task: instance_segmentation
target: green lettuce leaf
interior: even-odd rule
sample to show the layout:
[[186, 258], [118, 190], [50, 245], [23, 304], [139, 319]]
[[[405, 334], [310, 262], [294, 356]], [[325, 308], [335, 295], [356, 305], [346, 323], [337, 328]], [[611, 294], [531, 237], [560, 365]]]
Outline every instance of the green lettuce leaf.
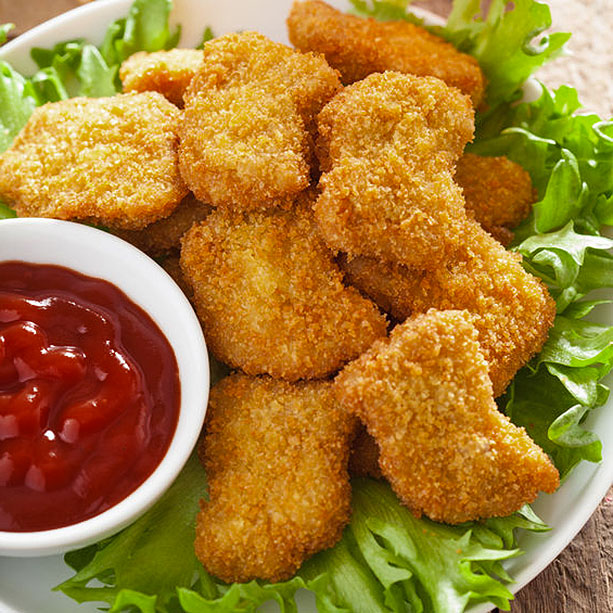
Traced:
[[404, 20], [423, 25], [423, 21], [412, 14], [407, 12], [407, 7], [411, 4], [412, 0], [350, 0], [353, 8], [352, 13], [364, 17], [371, 17], [377, 20], [382, 21]]
[[[34, 47], [30, 55], [40, 69], [33, 76], [25, 77], [14, 71], [8, 63], [0, 61], [0, 152], [8, 148], [16, 135], [25, 124], [36, 106], [76, 96], [100, 97], [113, 95], [122, 90], [118, 72], [121, 62], [134, 52], [142, 50], [153, 51], [175, 47], [179, 40], [180, 28], [170, 31], [167, 19], [172, 5], [171, 0], [135, 0], [127, 17], [110, 24], [100, 49], [82, 39], [61, 42], [48, 49]], [[5, 38], [12, 24], [0, 25], [0, 45]]]
[[[531, 0], [515, 0], [512, 10], [508, 10], [508, 0], [492, 0], [486, 14], [482, 14], [482, 2], [478, 0], [454, 0], [452, 10], [445, 27], [428, 27], [427, 29], [451, 42], [455, 47], [477, 59], [487, 79], [486, 104], [491, 110], [502, 103], [517, 100], [521, 95], [521, 88], [526, 79], [543, 64], [559, 55], [570, 36], [567, 32], [542, 36], [535, 44], [534, 39], [551, 25], [551, 15], [548, 6]], [[404, 20], [422, 23], [406, 10], [411, 0], [351, 0], [354, 12], [362, 16], [383, 20]]]
[[527, 169], [539, 194], [539, 201], [535, 204], [533, 213], [516, 231], [516, 244], [534, 234], [558, 230], [572, 220], [577, 231], [597, 235], [601, 226], [613, 219], [613, 121], [603, 121], [595, 114], [580, 115], [574, 114], [580, 106], [574, 89], [564, 85], [552, 93], [542, 86], [542, 96], [534, 102], [507, 106], [494, 114], [487, 113], [479, 124], [475, 141], [469, 148], [471, 152], [486, 156], [505, 155]]
[[608, 390], [598, 382], [600, 375], [597, 369], [568, 369], [560, 366], [548, 368], [546, 364], [540, 366], [536, 373], [524, 368], [515, 378], [501, 403], [505, 411], [514, 423], [525, 427], [528, 433], [550, 456], [563, 478], [582, 460], [597, 462], [601, 460], [602, 445], [596, 434], [584, 430], [581, 424], [588, 413], [606, 402]]
[[82, 49], [81, 58], [77, 72], [77, 77], [80, 83], [79, 95], [91, 97], [100, 97], [111, 96], [117, 93], [116, 84], [116, 78], [118, 71], [118, 66], [108, 66], [99, 50], [94, 46], [90, 44], [85, 44]]
[[[157, 504], [136, 522], [116, 536], [91, 546], [76, 553], [68, 554], [66, 560], [77, 572], [73, 577], [56, 587], [78, 602], [101, 601], [113, 605], [119, 597], [125, 602], [129, 602], [135, 592], [141, 592], [149, 597], [153, 596], [157, 606], [172, 609], [177, 600], [177, 587], [192, 587], [194, 574], [200, 567], [193, 550], [194, 533], [194, 521], [199, 501], [206, 493], [206, 477], [196, 457], [192, 457], [176, 481]], [[94, 579], [103, 585], [87, 586]], [[125, 590], [132, 592], [121, 594]]]
[[110, 66], [117, 66], [135, 52], [144, 50], [150, 52], [177, 47], [180, 36], [181, 30], [178, 26], [174, 32], [170, 31], [168, 19], [172, 5], [172, 0], [134, 0], [127, 17], [115, 21], [108, 28], [100, 50], [105, 62]]
[[490, 601], [507, 611], [512, 595], [504, 585], [509, 579], [499, 561], [518, 555], [514, 531], [519, 528], [538, 532], [548, 529], [527, 507], [512, 516], [451, 527], [415, 517], [399, 503], [389, 486], [365, 478], [353, 482], [353, 517], [341, 540], [334, 548], [321, 552], [306, 562], [293, 580], [273, 584], [260, 581], [228, 585], [209, 575], [198, 562], [193, 552], [194, 526], [199, 499], [206, 496], [206, 476], [194, 455], [173, 486], [151, 510], [120, 534], [65, 556], [66, 563], [77, 573], [56, 588], [79, 602], [106, 602], [113, 611], [138, 610], [144, 612], [228, 613], [239, 611], [256, 611], [263, 602], [276, 602], [282, 612], [298, 612], [296, 597], [298, 590], [306, 589], [314, 593], [319, 613], [380, 613], [415, 611], [431, 611], [435, 613], [461, 613], [469, 603]]
[[534, 42], [535, 37], [551, 26], [551, 14], [548, 6], [531, 0], [515, 0], [511, 11], [506, 0], [494, 0], [490, 3], [486, 15], [482, 17], [481, 2], [477, 0], [456, 0], [442, 35], [459, 49], [471, 55], [477, 59], [488, 81], [486, 102], [492, 109], [501, 103], [520, 97], [522, 84], [538, 68], [558, 55], [570, 37], [569, 33], [557, 33], [542, 36], [538, 41]]
[[488, 601], [507, 611], [512, 595], [496, 576], [500, 561], [518, 555], [514, 540], [506, 547], [501, 536], [517, 521], [517, 517], [506, 518], [491, 526], [474, 522], [461, 526], [449, 526], [414, 517], [409, 510], [399, 504], [397, 498], [388, 485], [368, 479], [360, 479], [353, 482], [352, 520], [339, 547], [323, 552], [306, 562], [299, 574], [309, 576], [318, 573], [330, 575], [340, 604], [355, 612], [395, 611], [427, 611], [435, 613], [460, 613], [471, 603]]
[[16, 212], [1, 201], [0, 202], [0, 220], [5, 219], [13, 218], [16, 217]]
[[14, 24], [10, 23], [2, 23], [4, 24], [0, 24], [0, 45], [4, 44], [7, 40], [8, 36], [8, 33], [15, 27]]
[[197, 49], [203, 49], [205, 43], [215, 38], [215, 36], [210, 26], [206, 26], [203, 32], [203, 33], [200, 44], [195, 48]]
[[33, 84], [18, 73], [6, 62], [0, 60], [0, 107], [1, 111], [0, 116], [0, 152], [4, 151], [12, 142], [14, 138], [26, 122], [32, 112], [39, 103]]

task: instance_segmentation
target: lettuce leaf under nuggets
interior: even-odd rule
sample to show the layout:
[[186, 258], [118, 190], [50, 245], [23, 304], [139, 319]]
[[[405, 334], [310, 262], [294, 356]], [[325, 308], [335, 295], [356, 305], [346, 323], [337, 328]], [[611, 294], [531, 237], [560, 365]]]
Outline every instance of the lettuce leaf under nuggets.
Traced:
[[194, 49], [173, 49], [168, 51], [146, 52], [137, 52], [122, 63], [119, 72], [124, 91], [129, 92], [157, 91], [178, 107], [183, 107], [183, 95], [192, 78], [202, 65], [203, 59], [202, 52]]
[[323, 172], [320, 182], [322, 192], [314, 207], [317, 222], [324, 238], [331, 248], [353, 254], [368, 255], [410, 266], [433, 267], [446, 258], [461, 243], [466, 217], [461, 189], [452, 181], [455, 163], [473, 132], [473, 111], [468, 98], [438, 79], [388, 72], [373, 75], [346, 88], [324, 107], [318, 118], [320, 137], [316, 145]]
[[471, 211], [481, 226], [504, 245], [510, 244], [513, 236], [511, 230], [527, 217], [536, 199], [536, 193], [529, 174], [518, 164], [503, 156], [497, 157], [487, 157], [466, 153], [458, 160], [454, 180], [462, 187], [467, 210]]
[[216, 210], [202, 223], [193, 227], [184, 237], [181, 255], [182, 269], [194, 292], [196, 308], [204, 329], [208, 346], [220, 361], [251, 374], [265, 373], [288, 380], [323, 377], [338, 369], [347, 361], [356, 357], [376, 339], [386, 334], [386, 321], [373, 303], [361, 296], [356, 289], [343, 287], [342, 275], [333, 260], [332, 254], [317, 234], [307, 203], [288, 211], [277, 209], [242, 214]]
[[355, 427], [355, 420], [343, 410], [335, 399], [332, 383], [321, 381], [292, 384], [268, 378], [253, 378], [235, 373], [222, 380], [211, 391], [204, 438], [201, 449], [209, 485], [210, 502], [203, 502], [197, 521], [195, 547], [197, 556], [209, 572], [230, 583], [248, 581], [256, 578], [277, 581], [290, 578], [308, 556], [337, 543], [350, 516], [350, 488], [347, 468], [349, 441]]
[[486, 517], [507, 516], [535, 499], [539, 491], [552, 492], [559, 486], [559, 475], [546, 454], [528, 436], [523, 428], [516, 427], [498, 410], [494, 401], [486, 363], [480, 350], [476, 332], [466, 311], [431, 311], [397, 326], [388, 339], [377, 341], [369, 351], [345, 368], [336, 379], [337, 396], [346, 408], [360, 417], [379, 445], [381, 470], [401, 500], [417, 515], [423, 513], [432, 519], [454, 524]]
[[305, 2], [295, 2], [287, 21], [290, 41], [300, 50], [323, 53], [331, 66], [339, 70], [345, 85], [361, 80], [371, 73], [391, 70], [421, 76], [434, 76], [459, 89], [471, 97], [474, 105], [478, 106], [484, 96], [485, 80], [477, 61], [470, 56], [459, 52], [449, 43], [418, 26], [404, 21], [389, 21], [383, 22], [342, 13], [325, 3], [317, 0], [310, 0]]
[[122, 94], [107, 98], [76, 98], [48, 104], [36, 109], [12, 145], [0, 158], [0, 197], [15, 209], [19, 216], [48, 217], [96, 222], [123, 229], [140, 229], [170, 214], [188, 192], [179, 172], [177, 152], [180, 111], [157, 93], [149, 92], [140, 94]]
[[308, 186], [313, 156], [312, 146], [315, 116], [323, 106], [341, 87], [337, 72], [328, 66], [323, 57], [312, 54], [303, 54], [254, 32], [245, 32], [240, 34], [231, 34], [207, 42], [204, 47], [204, 63], [185, 93], [185, 110], [180, 153], [182, 173], [189, 186], [198, 198], [213, 205], [246, 210], [289, 204], [296, 194]]
[[[467, 223], [466, 242], [455, 259], [431, 271], [418, 271], [400, 266], [391, 266], [371, 258], [357, 258], [344, 264], [348, 281], [381, 304], [397, 319], [402, 321], [414, 313], [424, 312], [431, 308], [444, 309], [465, 309], [474, 315], [473, 321], [485, 359], [489, 364], [489, 373], [496, 396], [501, 395], [515, 374], [544, 344], [555, 316], [555, 303], [541, 281], [524, 270], [521, 265], [521, 256], [507, 251], [472, 220]], [[383, 302], [377, 299], [383, 295]]]

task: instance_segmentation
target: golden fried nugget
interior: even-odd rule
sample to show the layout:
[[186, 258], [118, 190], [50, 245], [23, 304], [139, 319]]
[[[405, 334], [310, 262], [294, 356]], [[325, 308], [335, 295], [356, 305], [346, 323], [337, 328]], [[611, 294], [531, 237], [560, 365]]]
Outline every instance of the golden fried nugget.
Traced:
[[180, 266], [180, 256], [172, 254], [164, 258], [161, 264], [162, 267], [179, 287], [183, 292], [190, 302], [193, 302], [193, 293], [191, 287], [184, 276]]
[[423, 513], [433, 520], [454, 524], [487, 517], [506, 516], [535, 499], [539, 491], [552, 492], [559, 486], [559, 475], [547, 455], [529, 438], [524, 429], [515, 426], [498, 410], [493, 398], [487, 364], [480, 349], [476, 332], [466, 311], [430, 311], [408, 320], [394, 329], [389, 339], [377, 341], [370, 350], [345, 368], [336, 379], [337, 396], [344, 406], [363, 421], [379, 445], [381, 470], [400, 499], [418, 516]]
[[372, 73], [390, 70], [421, 76], [434, 76], [459, 89], [470, 96], [477, 107], [484, 97], [485, 79], [477, 61], [470, 56], [459, 52], [449, 43], [418, 26], [404, 21], [381, 22], [345, 14], [318, 0], [310, 0], [305, 2], [295, 2], [287, 21], [290, 42], [299, 50], [323, 53], [330, 65], [340, 71], [343, 83], [348, 84], [361, 80]]
[[291, 577], [307, 557], [337, 543], [350, 517], [350, 489], [347, 468], [349, 441], [355, 427], [355, 420], [341, 408], [335, 399], [332, 383], [323, 381], [292, 384], [267, 378], [253, 378], [235, 373], [224, 379], [211, 390], [202, 454], [208, 478], [210, 502], [203, 502], [197, 521], [195, 547], [197, 556], [209, 572], [229, 583], [261, 579], [279, 581]]
[[203, 56], [202, 51], [193, 49], [174, 49], [167, 51], [159, 51], [148, 53], [143, 51], [135, 53], [122, 63], [119, 74], [125, 92], [157, 91], [178, 107], [183, 107], [183, 95], [190, 82], [203, 63]]
[[356, 289], [343, 287], [341, 274], [330, 252], [318, 235], [307, 206], [288, 211], [278, 209], [240, 214], [217, 209], [202, 223], [193, 227], [183, 238], [181, 267], [194, 292], [196, 308], [204, 329], [209, 349], [223, 362], [251, 374], [267, 374], [289, 380], [323, 377], [333, 372], [368, 348], [375, 339], [386, 334], [386, 321], [373, 303], [361, 296]]
[[127, 241], [151, 256], [156, 257], [166, 254], [172, 250], [180, 250], [180, 240], [184, 233], [188, 231], [194, 223], [201, 221], [212, 211], [212, 207], [199, 201], [191, 193], [186, 196], [175, 210], [169, 216], [154, 223], [141, 230], [112, 230], [114, 234]]
[[9, 149], [0, 158], [0, 197], [15, 209], [20, 217], [46, 217], [95, 222], [123, 229], [140, 229], [171, 214], [188, 191], [179, 173], [177, 152], [180, 111], [156, 92], [138, 94], [122, 94], [107, 98], [75, 98], [47, 104], [36, 109]]
[[454, 178], [463, 190], [467, 210], [471, 211], [482, 227], [505, 245], [511, 242], [513, 235], [511, 230], [527, 217], [536, 198], [536, 193], [529, 174], [518, 164], [503, 156], [497, 157], [484, 157], [466, 152], [458, 161]]
[[390, 72], [382, 74], [374, 74], [346, 88], [324, 107], [318, 118], [320, 136], [317, 145], [323, 172], [320, 182], [322, 192], [313, 209], [323, 236], [331, 248], [355, 255], [367, 255], [411, 266], [433, 267], [446, 258], [461, 243], [466, 214], [461, 189], [452, 181], [455, 163], [473, 132], [473, 111], [468, 98], [438, 79]]
[[347, 283], [355, 287], [371, 299], [385, 312], [389, 314], [400, 323], [408, 318], [414, 309], [414, 299], [412, 294], [415, 290], [416, 279], [420, 279], [423, 274], [403, 266], [396, 266], [373, 258], [362, 256], [349, 257], [343, 253], [337, 260]]
[[198, 198], [213, 205], [245, 210], [290, 204], [296, 194], [308, 187], [313, 153], [314, 118], [323, 106], [341, 87], [338, 73], [330, 67], [321, 56], [300, 53], [254, 32], [245, 32], [240, 34], [230, 34], [207, 42], [204, 47], [204, 63], [185, 93], [185, 111], [180, 152], [181, 170], [186, 181]]
[[553, 324], [556, 310], [555, 303], [542, 282], [521, 267], [521, 255], [507, 251], [471, 219], [467, 224], [466, 242], [456, 259], [431, 271], [417, 271], [400, 266], [395, 267], [369, 258], [357, 258], [344, 264], [348, 281], [377, 301], [377, 295], [386, 296], [382, 305], [389, 306], [389, 312], [398, 320], [402, 321], [414, 313], [424, 312], [431, 308], [444, 309], [464, 309], [472, 313], [485, 359], [488, 363], [495, 396], [501, 395], [518, 370], [541, 349]]

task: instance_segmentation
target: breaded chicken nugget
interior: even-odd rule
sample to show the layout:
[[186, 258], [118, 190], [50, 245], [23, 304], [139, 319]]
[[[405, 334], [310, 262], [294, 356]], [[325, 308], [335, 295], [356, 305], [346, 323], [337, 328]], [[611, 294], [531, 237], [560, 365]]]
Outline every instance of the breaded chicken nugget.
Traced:
[[350, 490], [347, 468], [349, 441], [355, 427], [354, 419], [341, 408], [335, 399], [332, 383], [323, 381], [292, 384], [267, 378], [252, 378], [239, 373], [221, 380], [211, 391], [202, 451], [208, 479], [210, 502], [203, 502], [197, 521], [195, 547], [197, 556], [209, 572], [229, 583], [249, 581], [256, 578], [277, 581], [291, 577], [307, 557], [337, 543], [350, 516]]
[[356, 289], [343, 287], [342, 276], [330, 252], [318, 235], [307, 206], [298, 206], [294, 211], [275, 210], [240, 214], [216, 210], [202, 223], [193, 227], [183, 238], [181, 265], [186, 278], [194, 291], [196, 308], [204, 329], [208, 346], [218, 359], [249, 374], [267, 374], [288, 380], [323, 377], [333, 372], [368, 348], [375, 339], [386, 335], [386, 321], [373, 303], [361, 296]]
[[123, 94], [107, 98], [76, 98], [48, 104], [36, 109], [12, 145], [0, 158], [0, 197], [15, 208], [19, 216], [48, 217], [96, 222], [122, 229], [140, 229], [171, 214], [188, 191], [179, 173], [177, 152], [180, 111], [157, 93], [149, 92], [140, 94]]
[[477, 61], [470, 56], [459, 52], [449, 43], [418, 26], [404, 21], [381, 22], [342, 13], [325, 3], [317, 0], [310, 0], [305, 2], [295, 2], [287, 21], [290, 42], [299, 50], [323, 53], [330, 65], [340, 71], [343, 83], [348, 84], [358, 81], [375, 72], [390, 70], [421, 76], [434, 76], [459, 89], [470, 96], [474, 105], [478, 106], [484, 95], [485, 79]]
[[112, 230], [114, 234], [127, 241], [151, 256], [156, 257], [166, 254], [171, 250], [180, 249], [180, 240], [184, 233], [188, 231], [194, 223], [201, 221], [212, 211], [212, 207], [197, 200], [190, 192], [169, 216], [154, 223], [141, 230]]
[[481, 226], [503, 244], [508, 245], [514, 236], [511, 230], [527, 217], [536, 198], [536, 193], [529, 174], [518, 164], [503, 156], [497, 157], [484, 157], [466, 152], [458, 161], [454, 178], [463, 190], [467, 210], [471, 211]]
[[344, 406], [363, 421], [379, 445], [381, 470], [400, 499], [418, 516], [423, 513], [433, 520], [455, 524], [470, 520], [508, 515], [535, 499], [539, 491], [552, 492], [559, 486], [559, 475], [547, 455], [529, 438], [524, 429], [515, 426], [498, 410], [494, 401], [487, 367], [468, 313], [459, 311], [432, 311], [415, 317], [394, 329], [389, 339], [376, 342], [370, 350], [343, 370], [336, 379], [337, 396]]
[[473, 133], [473, 111], [468, 98], [438, 79], [388, 72], [373, 75], [346, 88], [324, 107], [318, 118], [320, 137], [316, 145], [323, 172], [320, 182], [322, 192], [314, 208], [317, 221], [324, 238], [331, 248], [355, 255], [367, 255], [410, 266], [433, 267], [446, 258], [462, 239], [466, 216], [461, 189], [452, 181], [455, 163]]
[[307, 187], [313, 159], [312, 146], [315, 116], [323, 106], [341, 87], [338, 73], [330, 67], [321, 56], [300, 53], [254, 32], [246, 32], [239, 34], [230, 34], [207, 42], [204, 47], [204, 63], [185, 93], [185, 111], [180, 152], [181, 170], [186, 181], [198, 198], [213, 205], [245, 210], [290, 204], [295, 195]]
[[159, 51], [148, 53], [143, 51], [135, 53], [122, 63], [119, 74], [125, 92], [157, 91], [178, 107], [183, 107], [183, 95], [192, 78], [202, 65], [203, 60], [202, 51], [193, 49], [174, 49], [167, 51]]
[[414, 299], [412, 295], [418, 282], [424, 275], [423, 271], [419, 271], [399, 265], [393, 265], [374, 258], [362, 256], [349, 257], [345, 254], [341, 254], [337, 260], [344, 275], [345, 282], [355, 287], [371, 299], [385, 312], [391, 315], [396, 321], [401, 322], [408, 318], [414, 309]]
[[162, 267], [176, 283], [186, 296], [190, 302], [193, 302], [193, 293], [191, 287], [185, 279], [180, 266], [180, 256], [172, 254], [164, 258], [161, 264]]
[[372, 259], [362, 258], [347, 262], [345, 266], [348, 281], [376, 300], [378, 295], [385, 296], [384, 306], [390, 305], [389, 311], [397, 319], [402, 321], [413, 313], [424, 312], [431, 308], [442, 309], [465, 309], [474, 315], [473, 323], [478, 332], [480, 345], [487, 362], [495, 396], [502, 394], [517, 371], [542, 348], [553, 322], [556, 310], [554, 301], [541, 281], [521, 268], [521, 255], [507, 251], [471, 219], [467, 224], [466, 242], [456, 259], [431, 271], [417, 271], [398, 266], [394, 267]]

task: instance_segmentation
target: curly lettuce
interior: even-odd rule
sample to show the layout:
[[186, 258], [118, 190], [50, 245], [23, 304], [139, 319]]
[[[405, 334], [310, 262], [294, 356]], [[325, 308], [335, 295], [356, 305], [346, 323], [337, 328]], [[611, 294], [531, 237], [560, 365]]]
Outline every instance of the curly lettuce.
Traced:
[[489, 601], [507, 611], [513, 594], [502, 584], [510, 579], [499, 562], [520, 554], [516, 546], [515, 533], [517, 528], [539, 532], [549, 529], [527, 508], [509, 517], [451, 527], [415, 517], [399, 503], [389, 486], [369, 479], [353, 481], [353, 517], [340, 542], [332, 549], [321, 552], [306, 562], [293, 580], [273, 584], [260, 581], [228, 585], [209, 575], [196, 558], [193, 550], [194, 524], [199, 499], [206, 496], [206, 475], [194, 455], [175, 483], [153, 508], [119, 535], [65, 556], [66, 561], [75, 571], [75, 575], [55, 588], [79, 602], [95, 601], [108, 603], [112, 612], [134, 609], [146, 613], [183, 611], [187, 613], [212, 613], [251, 612], [267, 601], [275, 601], [284, 613], [298, 612], [299, 589], [312, 591], [320, 613], [397, 613], [429, 611], [433, 613], [461, 613], [468, 604]]

